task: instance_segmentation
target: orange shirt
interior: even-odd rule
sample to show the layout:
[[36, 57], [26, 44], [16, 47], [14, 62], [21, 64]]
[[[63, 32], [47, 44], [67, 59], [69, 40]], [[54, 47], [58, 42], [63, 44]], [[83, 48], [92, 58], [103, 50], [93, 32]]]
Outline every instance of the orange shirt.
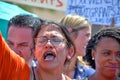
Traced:
[[0, 80], [30, 80], [30, 69], [29, 68], [23, 59], [10, 49], [5, 41], [2, 37], [1, 32], [0, 34]]

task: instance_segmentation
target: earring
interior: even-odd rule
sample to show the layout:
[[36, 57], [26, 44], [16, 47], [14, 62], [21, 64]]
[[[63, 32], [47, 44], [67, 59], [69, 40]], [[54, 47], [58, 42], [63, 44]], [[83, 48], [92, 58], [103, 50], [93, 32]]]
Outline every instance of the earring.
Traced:
[[70, 60], [71, 58], [71, 56], [67, 56], [67, 59]]
[[38, 64], [38, 62], [35, 56], [34, 55], [32, 62], [33, 67], [36, 67]]
[[92, 57], [92, 60], [94, 60], [94, 57]]

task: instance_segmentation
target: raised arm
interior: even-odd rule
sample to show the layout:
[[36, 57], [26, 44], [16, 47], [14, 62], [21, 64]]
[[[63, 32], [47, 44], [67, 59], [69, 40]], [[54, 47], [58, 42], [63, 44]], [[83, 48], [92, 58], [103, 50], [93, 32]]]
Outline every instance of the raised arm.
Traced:
[[10, 49], [5, 41], [2, 36], [0, 32], [0, 80], [30, 80], [30, 70], [28, 66], [22, 58], [16, 54], [15, 53], [15, 52]]

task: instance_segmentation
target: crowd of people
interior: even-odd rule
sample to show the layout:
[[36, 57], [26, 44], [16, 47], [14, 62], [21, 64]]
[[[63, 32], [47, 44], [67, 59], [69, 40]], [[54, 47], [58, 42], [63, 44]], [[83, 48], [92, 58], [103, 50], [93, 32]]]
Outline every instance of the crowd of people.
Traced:
[[15, 16], [9, 20], [7, 34], [7, 41], [4, 40], [1, 33], [0, 34], [0, 80], [119, 80], [120, 74], [120, 29], [118, 28], [113, 27], [105, 28], [102, 29], [97, 32], [92, 36], [91, 35], [92, 24], [88, 21], [88, 19], [84, 17], [79, 15], [71, 14], [64, 16], [59, 22], [44, 20], [37, 17], [33, 17], [32, 15], [27, 15], [21, 14], [23, 15], [19, 15]]

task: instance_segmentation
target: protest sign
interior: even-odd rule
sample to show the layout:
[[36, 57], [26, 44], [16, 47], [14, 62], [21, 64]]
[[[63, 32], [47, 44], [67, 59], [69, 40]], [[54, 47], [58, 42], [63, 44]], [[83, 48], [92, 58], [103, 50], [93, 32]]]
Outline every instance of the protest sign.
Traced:
[[7, 1], [19, 3], [29, 5], [37, 7], [45, 8], [57, 10], [64, 11], [66, 10], [66, 6], [67, 0], [5, 0], [3, 1]]
[[67, 8], [66, 13], [67, 14], [76, 14], [87, 17], [89, 21], [93, 24], [108, 25], [112, 24], [111, 23], [111, 19], [114, 18], [115, 22], [115, 26], [120, 26], [120, 0], [68, 0]]

